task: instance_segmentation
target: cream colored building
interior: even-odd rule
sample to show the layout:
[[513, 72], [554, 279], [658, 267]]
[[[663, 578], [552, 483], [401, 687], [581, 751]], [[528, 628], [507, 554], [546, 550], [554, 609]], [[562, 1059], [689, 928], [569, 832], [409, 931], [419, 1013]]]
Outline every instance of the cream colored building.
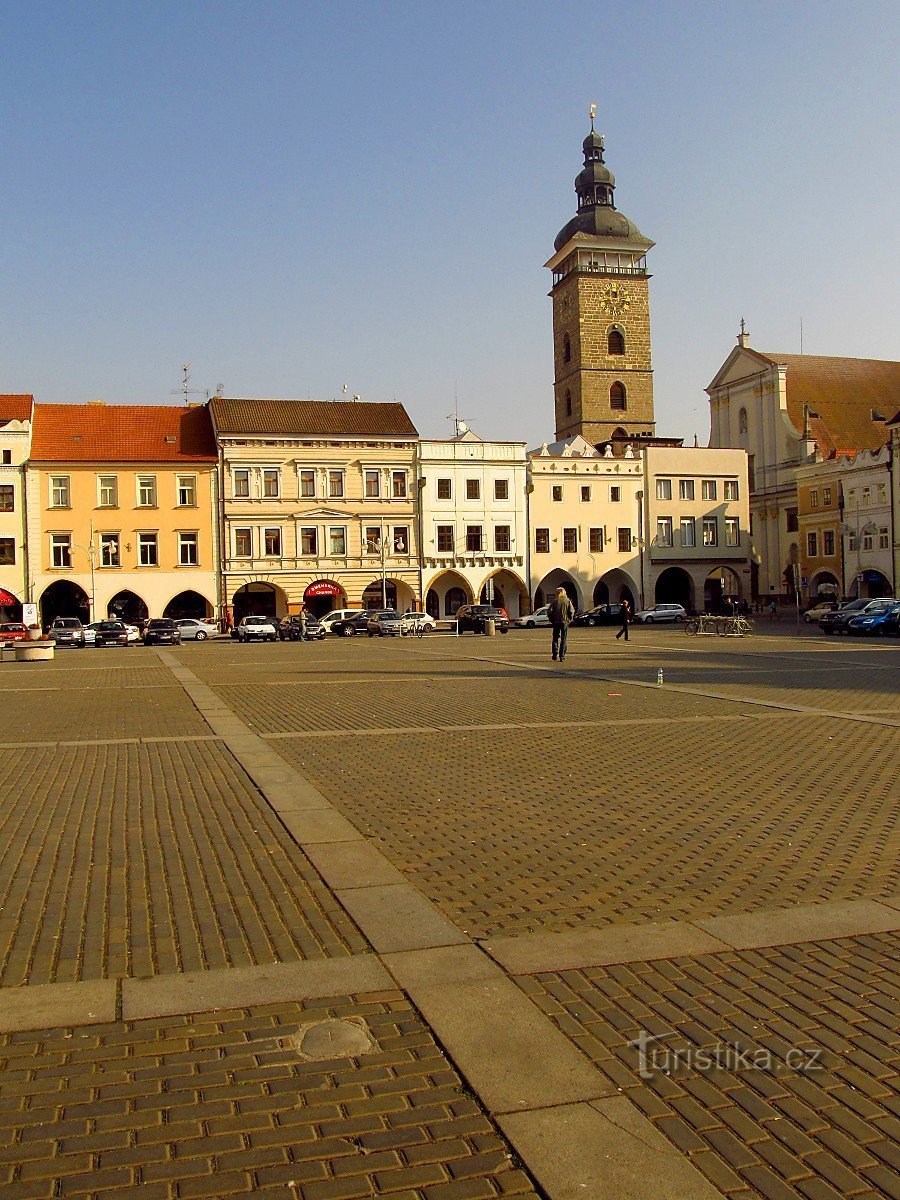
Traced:
[[85, 405], [35, 405], [31, 457], [27, 470], [29, 569], [28, 594], [38, 605], [44, 626], [57, 616], [76, 616], [85, 621], [115, 616], [131, 621], [160, 616], [209, 617], [215, 615], [217, 564], [214, 514], [218, 506], [215, 447], [207, 411], [200, 407], [122, 406], [93, 403]]
[[460, 422], [458, 435], [451, 439], [419, 442], [417, 464], [422, 526], [422, 583], [426, 610], [437, 619], [451, 618], [462, 603], [493, 603], [505, 608], [512, 619], [528, 611], [525, 442], [484, 441]]
[[0, 621], [22, 620], [21, 602], [28, 600], [27, 579], [28, 541], [27, 537], [25, 493], [25, 470], [30, 451], [34, 401], [32, 395], [1, 395], [0, 400]]
[[751, 600], [750, 520], [746, 454], [741, 450], [662, 446], [646, 446], [642, 453], [645, 478], [643, 532], [646, 583], [645, 607], [662, 602], [678, 602], [689, 611], [720, 612], [725, 596], [735, 601]]
[[800, 522], [800, 572], [805, 585], [802, 594], [804, 599], [815, 598], [822, 583], [838, 582], [840, 595], [850, 598], [895, 595], [893, 543], [895, 539], [891, 492], [891, 455], [889, 445], [874, 452], [868, 451], [811, 463], [797, 469]]
[[579, 434], [529, 452], [530, 590], [535, 608], [547, 603], [558, 587], [564, 586], [578, 612], [602, 603], [615, 603], [627, 598], [633, 609], [640, 604], [643, 587], [640, 549], [643, 483], [641, 458], [629, 449], [623, 459], [614, 458], [610, 449], [603, 455]]
[[220, 525], [223, 601], [235, 623], [249, 612], [280, 617], [303, 609], [319, 614], [338, 608], [416, 607], [421, 601], [415, 482], [416, 430], [401, 404], [387, 403], [235, 399], [216, 397], [209, 404], [220, 455], [223, 501]]
[[747, 451], [753, 536], [753, 592], [757, 597], [792, 599], [795, 570], [801, 556], [796, 468], [813, 461], [878, 449], [890, 439], [886, 421], [895, 412], [900, 383], [900, 362], [764, 353], [752, 349], [744, 332], [708, 387], [711, 416], [711, 447], [737, 447]]

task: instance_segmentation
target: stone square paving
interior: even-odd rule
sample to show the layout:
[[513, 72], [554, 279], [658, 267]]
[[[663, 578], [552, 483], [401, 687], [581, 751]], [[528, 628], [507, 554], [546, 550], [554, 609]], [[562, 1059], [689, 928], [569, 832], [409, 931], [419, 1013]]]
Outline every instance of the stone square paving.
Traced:
[[550, 663], [546, 633], [249, 646], [224, 641], [166, 651], [61, 652], [52, 664], [0, 664], [0, 688], [9, 692], [0, 731], [0, 1189], [2, 1197], [211, 1197], [251, 1194], [320, 1200], [386, 1195], [412, 1200], [484, 1200], [507, 1195], [557, 1199], [900, 1197], [900, 788], [897, 765], [900, 646], [764, 629], [748, 641], [687, 639], [675, 629], [636, 630], [625, 647], [607, 630], [574, 630], [565, 667]]

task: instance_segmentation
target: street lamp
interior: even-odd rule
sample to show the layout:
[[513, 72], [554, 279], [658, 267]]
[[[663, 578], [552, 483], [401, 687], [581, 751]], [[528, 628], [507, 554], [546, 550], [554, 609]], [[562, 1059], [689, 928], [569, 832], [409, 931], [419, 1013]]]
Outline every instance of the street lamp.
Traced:
[[[877, 525], [871, 520], [861, 524], [859, 509], [859, 499], [857, 495], [856, 500], [856, 516], [855, 525], [843, 519], [841, 525], [841, 534], [855, 539], [857, 555], [857, 567], [856, 571], [857, 589], [857, 597], [861, 599], [862, 571], [862, 537], [866, 534], [874, 534], [877, 530]], [[843, 504], [843, 495], [841, 492], [841, 516], [844, 517]], [[846, 577], [843, 581], [845, 595], [847, 594]]]
[[88, 556], [90, 564], [91, 582], [90, 607], [89, 614], [90, 622], [93, 622], [95, 614], [95, 558], [96, 550], [94, 544], [94, 532], [92, 522], [90, 528], [90, 539], [88, 545], [84, 546], [77, 543], [73, 543], [73, 547], [84, 551]]

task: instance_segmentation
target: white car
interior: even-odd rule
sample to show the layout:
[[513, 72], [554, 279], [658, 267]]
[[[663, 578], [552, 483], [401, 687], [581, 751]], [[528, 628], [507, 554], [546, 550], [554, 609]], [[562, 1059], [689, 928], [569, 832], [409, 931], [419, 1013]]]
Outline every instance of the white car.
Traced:
[[84, 627], [84, 635], [85, 645], [94, 645], [96, 630], [100, 622], [98, 621], [94, 621]]
[[682, 623], [686, 618], [686, 610], [682, 605], [673, 603], [661, 603], [648, 610], [642, 610], [635, 613], [633, 618], [634, 622], [648, 624], [671, 622]]
[[252, 615], [247, 615], [233, 632], [233, 636], [239, 641], [244, 642], [255, 640], [276, 642], [278, 636], [276, 622], [267, 617]]
[[433, 632], [436, 627], [436, 621], [430, 614], [423, 612], [416, 612], [410, 611], [405, 614], [406, 618], [413, 627], [421, 627], [425, 633]]
[[825, 601], [818, 603], [804, 613], [803, 618], [804, 622], [808, 624], [818, 622], [819, 618], [827, 612], [833, 611], [835, 607], [834, 601]]
[[201, 641], [211, 638], [217, 637], [219, 632], [218, 628], [214, 623], [191, 618], [175, 619], [175, 624], [180, 630], [182, 641], [192, 640]]
[[551, 623], [549, 619], [549, 604], [539, 608], [529, 615], [520, 617], [515, 619], [514, 624], [519, 627], [530, 628], [534, 628], [538, 626], [549, 626]]
[[141, 636], [139, 627], [125, 622], [127, 633], [127, 644], [133, 644], [141, 641]]
[[339, 609], [332, 610], [320, 618], [319, 621], [328, 635], [334, 633], [333, 625], [338, 622], [341, 622], [348, 618], [359, 615], [365, 610], [358, 609]]

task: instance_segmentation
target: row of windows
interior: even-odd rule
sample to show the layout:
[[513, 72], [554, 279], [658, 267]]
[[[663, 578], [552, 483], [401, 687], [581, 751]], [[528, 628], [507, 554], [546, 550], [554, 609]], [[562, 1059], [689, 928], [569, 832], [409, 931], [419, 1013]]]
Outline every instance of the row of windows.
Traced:
[[[121, 554], [122, 550], [121, 534], [116, 532], [99, 533], [99, 545], [88, 549], [88, 557], [94, 556], [94, 566], [101, 568], [118, 568], [122, 566]], [[56, 533], [50, 535], [51, 564], [54, 569], [72, 569], [72, 550], [77, 548], [70, 533]], [[159, 565], [159, 533], [149, 531], [137, 533], [137, 567], [155, 567]], [[178, 532], [178, 565], [183, 566], [199, 566], [199, 534], [195, 531]], [[131, 549], [130, 542], [125, 549]]]
[[[324, 479], [320, 481], [318, 477], [320, 472], [313, 468], [302, 468], [298, 473], [300, 497], [312, 499], [321, 496], [331, 499], [343, 499], [346, 494], [346, 471], [341, 468], [328, 469], [324, 474]], [[259, 472], [259, 493], [262, 498], [280, 498], [282, 494], [281, 468], [262, 468]], [[252, 468], [232, 468], [232, 490], [234, 498], [251, 498]], [[369, 499], [383, 498], [382, 470], [377, 469], [366, 469], [363, 473], [364, 496]], [[408, 499], [408, 476], [406, 470], [393, 470], [390, 474], [390, 490], [388, 494], [391, 499]]]
[[[618, 503], [622, 501], [622, 489], [621, 485], [611, 485], [609, 488], [609, 500], [613, 503]], [[551, 497], [553, 502], [562, 502], [564, 498], [564, 485], [558, 484], [551, 485]], [[592, 497], [592, 489], [591, 485], [580, 485], [580, 500], [583, 502], [590, 502]]]
[[[283, 551], [283, 532], [280, 525], [258, 529], [247, 527], [235, 527], [232, 534], [234, 558], [250, 558], [256, 557], [281, 558]], [[299, 556], [319, 556], [320, 548], [329, 557], [347, 557], [347, 526], [331, 526], [323, 530], [316, 526], [299, 528]], [[405, 556], [409, 554], [410, 538], [408, 525], [396, 525], [385, 531], [380, 526], [366, 527], [364, 531], [364, 550], [367, 555], [380, 556], [384, 553]]]
[[[623, 333], [618, 328], [611, 328], [608, 333], [608, 343], [607, 354], [613, 356], [621, 356], [625, 354], [625, 341]], [[571, 343], [569, 335], [565, 334], [563, 341], [563, 361], [568, 364], [571, 360]]]
[[[863, 508], [872, 505], [873, 492], [871, 486], [863, 486], [859, 491], [859, 503]], [[833, 489], [829, 486], [823, 486], [821, 496], [822, 506], [827, 507], [831, 505], [833, 500]], [[877, 504], [887, 504], [887, 484], [878, 484], [876, 490]], [[809, 494], [811, 508], [818, 508], [820, 504], [820, 494], [818, 488], [811, 488]], [[853, 507], [857, 501], [857, 488], [850, 488], [846, 497], [848, 506]]]
[[[656, 499], [667, 501], [673, 499], [673, 482], [671, 478], [658, 478], [656, 482]], [[701, 499], [705, 501], [718, 501], [718, 481], [714, 479], [702, 479], [701, 484]], [[690, 478], [680, 478], [679, 483], [679, 499], [683, 501], [693, 501], [695, 497], [695, 480]], [[725, 479], [723, 483], [723, 499], [734, 501], [739, 500], [739, 481], [735, 479]]]
[[[822, 545], [822, 555], [827, 558], [836, 554], [836, 536], [834, 531], [826, 530], [821, 533]], [[819, 557], [819, 536], [817, 531], [810, 531], [806, 533], [807, 547], [807, 556], [811, 558]], [[861, 536], [861, 550], [872, 552], [875, 548], [876, 530], [863, 530]], [[879, 550], [890, 550], [890, 538], [888, 526], [882, 526], [877, 531], [877, 546]], [[857, 549], [857, 537], [855, 532], [849, 532], [848, 537], [848, 551], [854, 553]]]
[[[719, 545], [719, 519], [715, 516], [701, 517], [701, 538], [703, 547], [714, 547]], [[680, 547], [685, 548], [697, 547], [697, 519], [693, 517], [681, 517], [679, 525]], [[674, 546], [674, 519], [668, 516], [658, 518], [656, 540], [657, 546], [665, 548]], [[741, 543], [741, 535], [739, 517], [725, 517], [724, 521], [725, 547], [739, 547]]]
[[[453, 482], [451, 478], [438, 478], [436, 484], [437, 498], [441, 500], [451, 500], [453, 496]], [[481, 480], [477, 478], [466, 478], [465, 483], [465, 499], [477, 501], [481, 499]], [[509, 500], [509, 481], [503, 477], [494, 480], [493, 492], [495, 500]]]
[[[114, 474], [97, 475], [97, 508], [117, 508], [119, 504], [119, 493], [118, 476]], [[71, 508], [71, 480], [69, 475], [51, 475], [49, 479], [49, 507], [54, 508]], [[155, 508], [158, 504], [157, 475], [148, 474], [136, 476], [136, 508]], [[180, 475], [175, 478], [175, 501], [177, 507], [197, 507], [197, 477], [193, 475]]]
[[[562, 529], [563, 553], [577, 553], [579, 549], [579, 530], [575, 527], [566, 527]], [[607, 545], [603, 527], [591, 527], [589, 531], [588, 545], [590, 553], [602, 553]], [[540, 527], [535, 529], [535, 553], [549, 553], [551, 549], [550, 528]], [[624, 554], [632, 549], [632, 532], [630, 527], [618, 527], [617, 532], [617, 540], [618, 550]]]
[[[484, 529], [481, 525], [466, 525], [464, 539], [466, 552], [480, 553], [487, 551], [487, 540], [485, 536]], [[457, 552], [456, 532], [454, 525], [437, 525], [436, 530], [436, 540], [437, 552], [451, 554]], [[495, 525], [493, 529], [493, 550], [500, 553], [509, 552], [511, 548], [511, 527], [507, 525]]]

